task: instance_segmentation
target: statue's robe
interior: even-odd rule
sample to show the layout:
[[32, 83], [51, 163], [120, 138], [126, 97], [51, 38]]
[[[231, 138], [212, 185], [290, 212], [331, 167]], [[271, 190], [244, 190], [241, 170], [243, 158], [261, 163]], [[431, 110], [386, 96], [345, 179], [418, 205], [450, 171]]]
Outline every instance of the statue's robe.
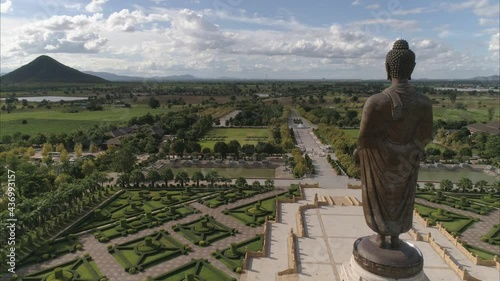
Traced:
[[408, 231], [412, 225], [413, 212], [419, 163], [422, 158], [425, 145], [433, 139], [432, 103], [428, 98], [412, 89], [408, 83], [393, 86], [376, 95], [370, 96], [364, 105], [358, 141], [358, 152], [362, 181], [362, 191], [363, 209], [366, 222], [371, 229], [379, 234], [395, 236]]

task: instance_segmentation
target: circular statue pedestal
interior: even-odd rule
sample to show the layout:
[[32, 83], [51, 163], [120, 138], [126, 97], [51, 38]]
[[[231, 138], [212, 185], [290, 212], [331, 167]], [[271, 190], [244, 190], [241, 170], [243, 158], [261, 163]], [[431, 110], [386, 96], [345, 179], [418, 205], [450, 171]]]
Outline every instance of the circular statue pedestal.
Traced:
[[395, 249], [391, 249], [389, 241], [385, 244], [389, 245], [384, 248], [380, 248], [374, 243], [375, 239], [375, 235], [370, 237], [362, 237], [355, 241], [353, 248], [353, 255], [350, 260], [344, 264], [341, 269], [341, 281], [424, 281], [428, 280], [423, 271], [423, 258], [422, 254], [418, 248], [408, 242], [402, 241], [399, 248]]

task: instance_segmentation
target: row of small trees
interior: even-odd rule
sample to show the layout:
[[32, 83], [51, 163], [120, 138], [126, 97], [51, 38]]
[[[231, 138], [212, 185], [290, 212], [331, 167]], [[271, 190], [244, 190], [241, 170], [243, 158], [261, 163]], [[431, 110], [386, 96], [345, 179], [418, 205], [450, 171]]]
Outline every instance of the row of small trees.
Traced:
[[[154, 169], [144, 174], [141, 169], [135, 169], [130, 174], [124, 173], [118, 177], [118, 184], [125, 188], [129, 184], [131, 184], [137, 188], [144, 182], [149, 182], [151, 187], [157, 187], [159, 182], [164, 181], [165, 187], [169, 187], [169, 182], [173, 181], [181, 186], [183, 189], [186, 183], [193, 182], [198, 187], [200, 187], [200, 182], [206, 182], [210, 188], [214, 187], [216, 183], [221, 183], [228, 184], [232, 183], [232, 179], [227, 177], [220, 176], [217, 171], [213, 170], [209, 171], [205, 174], [200, 171], [195, 171], [191, 176], [185, 171], [181, 171], [175, 174], [171, 168], [165, 168], [158, 170]], [[238, 177], [235, 181], [235, 186], [247, 186], [247, 180], [243, 177]], [[265, 181], [265, 186], [274, 186], [274, 181], [269, 179]]]
[[[490, 186], [486, 180], [480, 180], [474, 183], [468, 178], [462, 177], [455, 185], [450, 179], [443, 179], [439, 184], [440, 190], [447, 192], [468, 192], [491, 193], [500, 193], [500, 180], [491, 185]], [[425, 183], [423, 188], [429, 190], [435, 190], [435, 184], [430, 182]]]

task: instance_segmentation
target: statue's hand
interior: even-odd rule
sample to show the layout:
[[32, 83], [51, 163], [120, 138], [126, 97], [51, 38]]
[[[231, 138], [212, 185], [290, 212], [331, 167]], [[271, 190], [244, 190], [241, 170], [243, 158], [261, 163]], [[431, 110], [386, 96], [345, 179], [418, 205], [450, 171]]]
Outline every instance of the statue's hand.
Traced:
[[353, 159], [355, 164], [358, 165], [360, 164], [359, 154], [358, 149], [355, 149], [353, 153]]

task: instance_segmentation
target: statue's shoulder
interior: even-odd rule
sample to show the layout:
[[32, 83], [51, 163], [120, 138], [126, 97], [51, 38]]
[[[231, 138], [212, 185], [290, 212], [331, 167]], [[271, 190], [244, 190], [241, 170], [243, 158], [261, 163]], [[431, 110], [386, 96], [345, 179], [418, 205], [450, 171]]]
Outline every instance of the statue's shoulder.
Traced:
[[419, 103], [423, 106], [428, 107], [432, 107], [432, 103], [431, 99], [427, 96], [421, 93], [422, 92], [415, 91], [415, 93], [418, 98]]
[[384, 92], [380, 92], [382, 93], [375, 94], [369, 97], [366, 101], [364, 107], [367, 109], [375, 110], [379, 110], [383, 109], [388, 106], [390, 106], [391, 102], [390, 98]]

